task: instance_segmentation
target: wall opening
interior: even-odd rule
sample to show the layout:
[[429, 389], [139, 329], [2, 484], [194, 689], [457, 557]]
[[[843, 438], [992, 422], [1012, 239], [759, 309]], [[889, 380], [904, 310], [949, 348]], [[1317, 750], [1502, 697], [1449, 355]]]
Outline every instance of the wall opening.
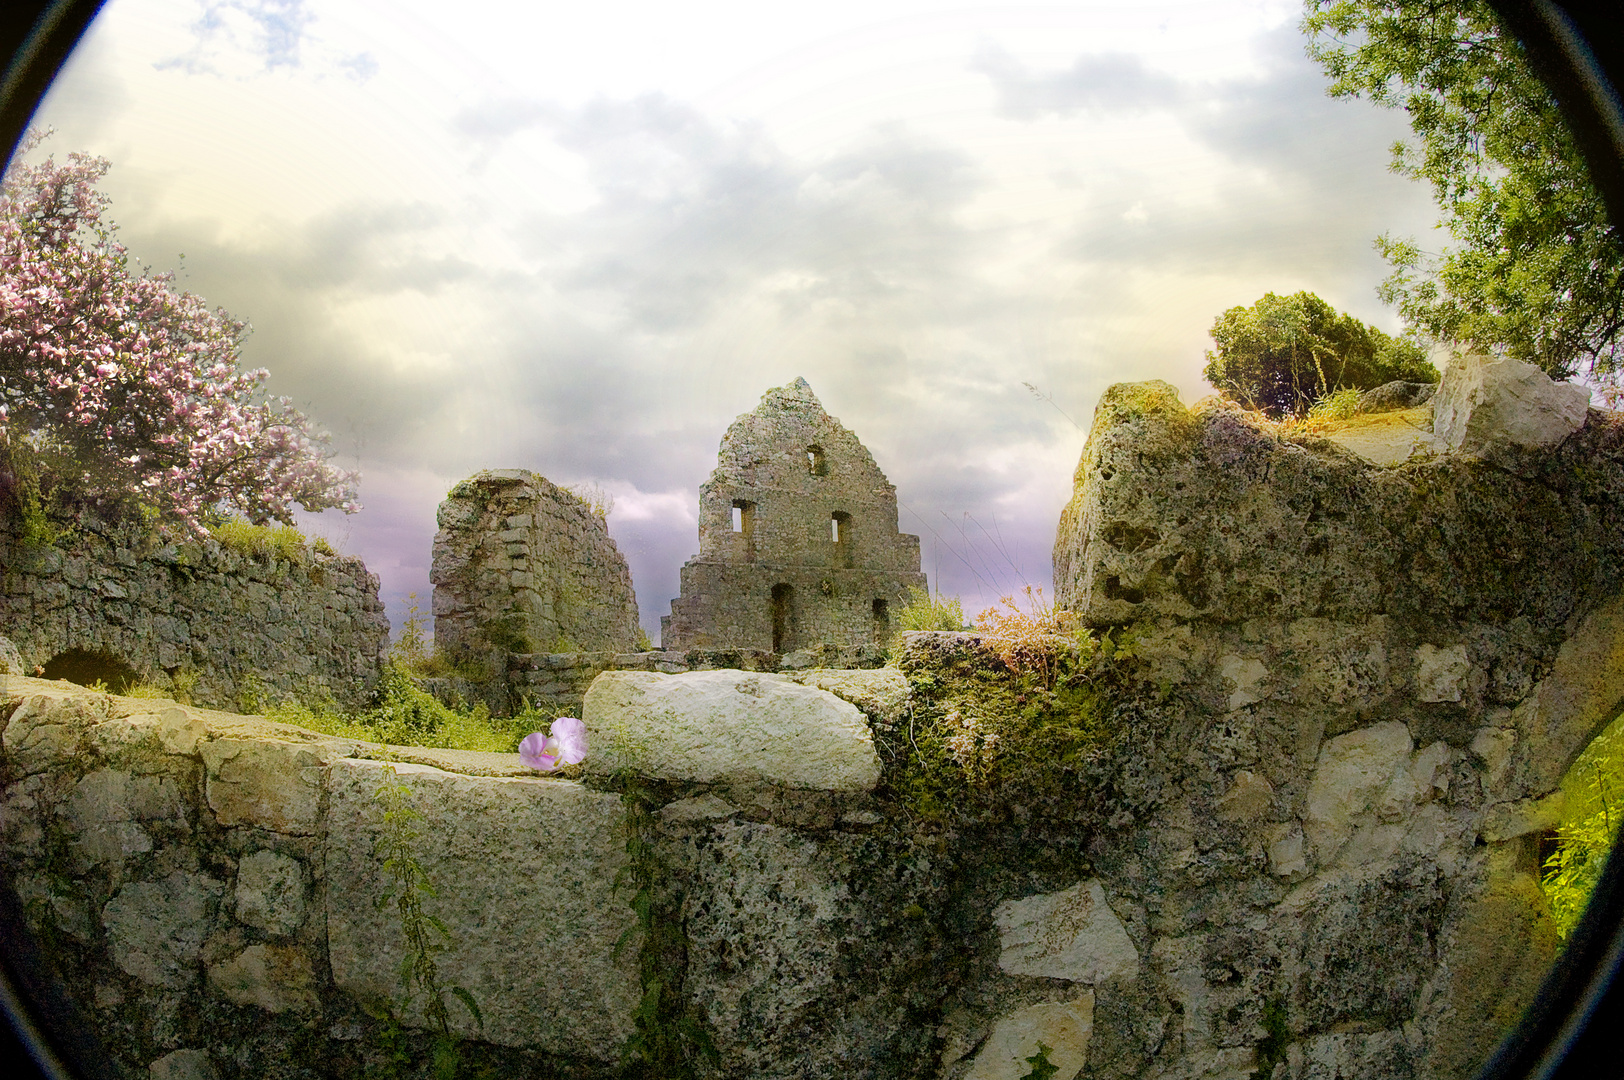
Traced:
[[754, 527], [755, 504], [747, 500], [732, 500], [732, 531], [743, 535], [747, 537], [753, 535]]
[[873, 599], [872, 608], [873, 638], [875, 645], [883, 646], [888, 642], [890, 634], [890, 625], [888, 605], [887, 599]]
[[123, 693], [141, 680], [138, 673], [122, 658], [110, 652], [99, 650], [94, 651], [76, 648], [59, 653], [46, 662], [40, 677], [46, 679], [63, 679], [81, 685], [88, 686], [99, 681], [112, 693]]
[[793, 616], [792, 608], [793, 600], [793, 587], [783, 582], [773, 586], [771, 593], [772, 652], [782, 653], [792, 648]]
[[811, 445], [806, 449], [807, 463], [810, 474], [816, 476], [827, 476], [827, 466], [823, 449], [817, 445]]
[[836, 546], [834, 565], [849, 568], [853, 565], [852, 543], [854, 530], [851, 515], [842, 511], [837, 511], [831, 514], [830, 525], [830, 539]]

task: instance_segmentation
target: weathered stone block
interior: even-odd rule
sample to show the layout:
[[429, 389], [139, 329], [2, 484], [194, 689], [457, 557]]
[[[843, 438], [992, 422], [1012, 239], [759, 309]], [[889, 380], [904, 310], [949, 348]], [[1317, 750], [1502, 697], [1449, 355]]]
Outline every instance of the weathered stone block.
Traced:
[[1552, 447], [1578, 430], [1586, 420], [1590, 398], [1589, 389], [1574, 383], [1556, 383], [1535, 365], [1518, 360], [1471, 354], [1455, 357], [1447, 367], [1434, 401], [1434, 437], [1440, 449], [1478, 455], [1505, 446], [1528, 450]]
[[963, 1080], [1019, 1080], [1032, 1074], [1040, 1046], [1047, 1048], [1047, 1062], [1055, 1068], [1051, 1080], [1070, 1080], [1080, 1072], [1087, 1059], [1087, 1051], [1093, 1026], [1094, 994], [1085, 990], [1078, 998], [1068, 1002], [1027, 1006], [999, 1019], [974, 1059]]
[[268, 1012], [307, 1011], [317, 1006], [316, 976], [309, 957], [301, 948], [279, 944], [256, 944], [248, 947], [233, 957], [210, 966], [207, 975], [208, 987], [237, 1006], [256, 1006]]
[[[634, 922], [627, 895], [613, 892], [613, 881], [626, 860], [620, 799], [567, 781], [463, 776], [420, 765], [392, 765], [422, 818], [413, 851], [438, 894], [424, 900], [424, 911], [441, 919], [451, 932], [451, 947], [437, 958], [442, 981], [469, 989], [485, 1015], [482, 1033], [460, 1002], [446, 1001], [459, 1034], [505, 1045], [534, 1047], [540, 1051], [612, 1061], [631, 1030], [630, 1016], [639, 997], [635, 935], [617, 961], [611, 957], [616, 941]], [[328, 828], [325, 846], [328, 946], [334, 982], [362, 1000], [398, 1000], [404, 931], [395, 907], [374, 902], [397, 886], [385, 875], [377, 853], [384, 826], [377, 791], [387, 778], [380, 762], [343, 760], [331, 765]], [[409, 1023], [423, 1024], [421, 999], [403, 1014]]]
[[322, 753], [311, 746], [261, 739], [222, 738], [200, 744], [206, 772], [206, 798], [221, 826], [251, 825], [292, 834], [311, 834], [317, 830], [322, 794]]
[[875, 669], [817, 669], [792, 676], [794, 681], [830, 692], [856, 706], [878, 723], [895, 724], [903, 717], [910, 695], [910, 689], [906, 678], [897, 668], [886, 667]]
[[172, 988], [184, 987], [196, 981], [202, 944], [213, 926], [217, 904], [225, 884], [205, 875], [177, 870], [159, 881], [127, 883], [109, 900], [102, 910], [102, 923], [107, 932], [113, 959], [122, 970], [150, 985]]
[[586, 696], [582, 712], [594, 750], [586, 760], [589, 771], [606, 772], [625, 767], [649, 777], [716, 783], [774, 783], [791, 787], [847, 791], [871, 790], [879, 780], [880, 764], [868, 726], [858, 708], [826, 692], [775, 676], [732, 670], [667, 675], [643, 672], [605, 672], [594, 680]]
[[303, 866], [297, 859], [270, 850], [260, 850], [246, 856], [239, 862], [235, 893], [235, 915], [244, 924], [278, 935], [289, 935], [305, 921], [306, 905]]
[[1116, 976], [1133, 974], [1139, 966], [1138, 952], [1108, 902], [1100, 881], [1091, 878], [1059, 892], [1039, 895], [1002, 903], [993, 914], [1000, 933], [999, 968], [1005, 972], [1092, 984]]

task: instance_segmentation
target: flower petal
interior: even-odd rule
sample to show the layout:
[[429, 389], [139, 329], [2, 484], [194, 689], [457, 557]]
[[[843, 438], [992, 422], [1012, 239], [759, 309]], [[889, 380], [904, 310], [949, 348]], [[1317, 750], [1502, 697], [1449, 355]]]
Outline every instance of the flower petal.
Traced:
[[559, 758], [563, 764], [574, 764], [583, 761], [587, 755], [587, 735], [585, 726], [582, 720], [572, 717], [560, 717], [553, 722], [550, 729], [557, 746]]
[[522, 739], [517, 750], [524, 765], [540, 771], [553, 771], [558, 765], [557, 754], [549, 752], [547, 736], [540, 732], [533, 732]]

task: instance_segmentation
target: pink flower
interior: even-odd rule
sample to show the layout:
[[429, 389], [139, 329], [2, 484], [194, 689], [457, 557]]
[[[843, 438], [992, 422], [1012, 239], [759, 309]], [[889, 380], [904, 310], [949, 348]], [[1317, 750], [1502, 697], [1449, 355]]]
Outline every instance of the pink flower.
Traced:
[[550, 734], [545, 736], [539, 732], [530, 733], [520, 743], [518, 752], [525, 765], [542, 772], [552, 771], [560, 766], [578, 763], [587, 756], [587, 743], [585, 725], [579, 718], [561, 717], [554, 720], [550, 728]]

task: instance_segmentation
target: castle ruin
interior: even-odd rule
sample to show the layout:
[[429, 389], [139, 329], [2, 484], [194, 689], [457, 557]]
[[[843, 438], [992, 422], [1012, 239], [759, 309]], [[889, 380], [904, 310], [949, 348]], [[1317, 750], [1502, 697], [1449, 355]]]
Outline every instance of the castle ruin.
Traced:
[[630, 651], [638, 638], [637, 608], [629, 569], [608, 532], [607, 523], [575, 495], [526, 470], [484, 470], [454, 486], [438, 510], [431, 569], [435, 641], [441, 650], [453, 656], [493, 658], [510, 653], [572, 652], [578, 649]]
[[700, 552], [681, 569], [680, 595], [662, 622], [662, 647], [670, 651], [694, 648], [754, 648], [781, 654], [817, 644], [854, 645], [883, 644], [889, 639], [891, 611], [907, 601], [910, 588], [925, 588], [918, 536], [898, 532], [896, 491], [855, 435], [826, 413], [804, 378], [767, 392], [756, 410], [742, 415], [730, 426], [721, 443], [718, 466], [701, 490], [699, 520]]

